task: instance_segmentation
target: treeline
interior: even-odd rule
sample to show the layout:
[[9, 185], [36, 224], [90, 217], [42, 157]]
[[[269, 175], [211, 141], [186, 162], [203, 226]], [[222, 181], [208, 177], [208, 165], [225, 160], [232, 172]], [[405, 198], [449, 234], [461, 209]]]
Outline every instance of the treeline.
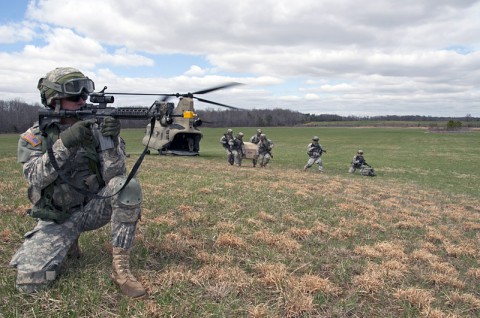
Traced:
[[[293, 126], [305, 123], [306, 119], [306, 115], [299, 112], [284, 109], [262, 110], [220, 110], [208, 109], [195, 111], [205, 126], [208, 127], [262, 127], [285, 126]], [[5, 101], [0, 101], [0, 133], [20, 133], [32, 126], [34, 122], [38, 121], [38, 110], [44, 106], [39, 104], [31, 105], [19, 100]], [[148, 120], [122, 120], [122, 127], [127, 128], [143, 128], [148, 124]]]
[[272, 109], [236, 110], [218, 110], [209, 109], [205, 110], [200, 110], [196, 111], [200, 119], [209, 127], [264, 127], [287, 126], [293, 126], [302, 124], [307, 121], [307, 115], [299, 112], [283, 109]]
[[0, 100], [0, 133], [17, 133], [26, 131], [36, 121], [38, 121], [38, 111], [42, 106], [38, 103], [34, 105], [28, 104], [17, 99], [9, 101]]
[[315, 122], [356, 121], [404, 121], [419, 122], [426, 121], [430, 122], [439, 121], [448, 121], [452, 120], [468, 122], [472, 121], [476, 121], [480, 120], [478, 117], [473, 117], [469, 114], [462, 117], [444, 117], [432, 116], [410, 115], [391, 115], [369, 116], [341, 116], [333, 114], [306, 114], [307, 120], [311, 122]]
[[[339, 127], [344, 122], [367, 121], [380, 121], [387, 122], [392, 121], [419, 122], [445, 122], [449, 121], [462, 122], [464, 127], [475, 126], [480, 126], [480, 118], [474, 117], [468, 114], [463, 117], [443, 117], [411, 115], [401, 116], [396, 115], [370, 116], [361, 117], [357, 116], [343, 116], [332, 114], [306, 114], [286, 109], [264, 109], [242, 110], [227, 110], [208, 109], [204, 110], [197, 110], [196, 113], [203, 122], [205, 127], [262, 127], [293, 126], [304, 125], [309, 123], [322, 122], [338, 123]], [[0, 133], [20, 133], [32, 126], [34, 122], [38, 120], [38, 110], [43, 107], [38, 103], [31, 105], [17, 99], [9, 101], [4, 101], [0, 100]], [[127, 128], [144, 128], [148, 124], [148, 120], [122, 120], [122, 127]]]

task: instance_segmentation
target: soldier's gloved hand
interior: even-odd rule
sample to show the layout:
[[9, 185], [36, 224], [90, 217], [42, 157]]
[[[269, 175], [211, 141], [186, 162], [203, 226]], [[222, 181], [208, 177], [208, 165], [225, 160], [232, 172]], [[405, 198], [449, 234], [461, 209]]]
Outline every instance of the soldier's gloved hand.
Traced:
[[69, 148], [81, 145], [86, 145], [93, 142], [93, 134], [90, 128], [90, 126], [96, 122], [95, 119], [88, 119], [90, 120], [80, 121], [76, 123], [72, 126], [64, 131], [60, 133], [60, 138], [65, 146], [65, 147]]
[[121, 127], [120, 121], [117, 119], [109, 116], [105, 118], [101, 126], [101, 132], [103, 136], [107, 136], [116, 137], [119, 135]]

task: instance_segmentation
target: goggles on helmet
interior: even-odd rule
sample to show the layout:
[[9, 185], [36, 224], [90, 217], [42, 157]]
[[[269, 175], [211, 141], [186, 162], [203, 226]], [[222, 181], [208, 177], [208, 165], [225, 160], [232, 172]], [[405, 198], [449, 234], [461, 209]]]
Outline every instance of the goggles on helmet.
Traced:
[[73, 95], [78, 95], [85, 91], [89, 94], [94, 92], [95, 86], [93, 81], [87, 77], [83, 78], [77, 78], [69, 80], [62, 84], [58, 84], [50, 81], [46, 79], [43, 80], [42, 84], [47, 87], [59, 92], [66, 94]]

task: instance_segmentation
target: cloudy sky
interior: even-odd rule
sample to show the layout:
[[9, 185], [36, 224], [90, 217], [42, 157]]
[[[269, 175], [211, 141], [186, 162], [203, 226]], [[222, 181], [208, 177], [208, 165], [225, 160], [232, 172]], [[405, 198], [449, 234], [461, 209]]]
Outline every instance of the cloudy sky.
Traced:
[[[107, 92], [186, 93], [234, 81], [244, 85], [200, 96], [218, 102], [248, 109], [286, 108], [306, 113], [370, 116], [381, 115], [480, 116], [480, 1], [466, 0], [246, 0], [238, 1], [216, 0], [34, 0], [2, 1], [0, 13], [0, 100], [18, 99], [31, 103], [40, 102], [36, 86], [39, 78], [55, 67], [70, 66], [78, 68], [95, 81], [98, 90], [108, 85]], [[116, 105], [151, 105], [156, 96], [116, 96]], [[212, 106], [197, 102], [196, 108], [207, 108]]]

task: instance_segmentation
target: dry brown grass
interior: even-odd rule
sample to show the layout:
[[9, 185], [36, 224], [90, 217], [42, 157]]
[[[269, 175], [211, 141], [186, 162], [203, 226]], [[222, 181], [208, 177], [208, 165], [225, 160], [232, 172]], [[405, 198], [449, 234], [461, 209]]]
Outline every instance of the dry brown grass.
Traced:
[[[321, 174], [321, 182], [312, 184], [311, 175], [297, 171], [272, 167], [262, 170], [246, 168], [227, 167], [220, 172], [203, 161], [170, 161], [162, 159], [162, 168], [171, 174], [169, 186], [160, 182], [160, 163], [151, 158], [141, 168], [145, 171], [159, 171], [153, 176], [141, 175], [145, 197], [142, 221], [139, 226], [133, 260], [135, 273], [148, 290], [150, 296], [140, 306], [133, 303], [124, 304], [122, 298], [113, 299], [110, 309], [123, 304], [125, 316], [148, 317], [228, 316], [235, 317], [377, 317], [388, 316], [411, 317], [455, 317], [480, 316], [479, 294], [480, 266], [478, 259], [480, 252], [480, 209], [476, 200], [469, 197], [449, 197], [443, 193], [389, 180]], [[0, 219], [1, 254], [13, 254], [12, 243], [18, 245], [23, 231]], [[0, 212], [22, 224], [17, 207], [0, 204]], [[107, 229], [95, 238], [106, 254], [111, 247]], [[100, 280], [110, 268], [106, 267], [90, 274]], [[98, 288], [103, 293], [112, 293], [113, 287], [107, 284]], [[41, 294], [41, 299], [60, 297], [58, 287], [53, 295]], [[69, 273], [74, 279], [81, 280], [77, 273]], [[194, 174], [201, 169], [203, 178]], [[101, 316], [97, 311], [91, 316]], [[234, 191], [242, 196], [231, 195]], [[88, 247], [98, 250], [98, 246]]]

